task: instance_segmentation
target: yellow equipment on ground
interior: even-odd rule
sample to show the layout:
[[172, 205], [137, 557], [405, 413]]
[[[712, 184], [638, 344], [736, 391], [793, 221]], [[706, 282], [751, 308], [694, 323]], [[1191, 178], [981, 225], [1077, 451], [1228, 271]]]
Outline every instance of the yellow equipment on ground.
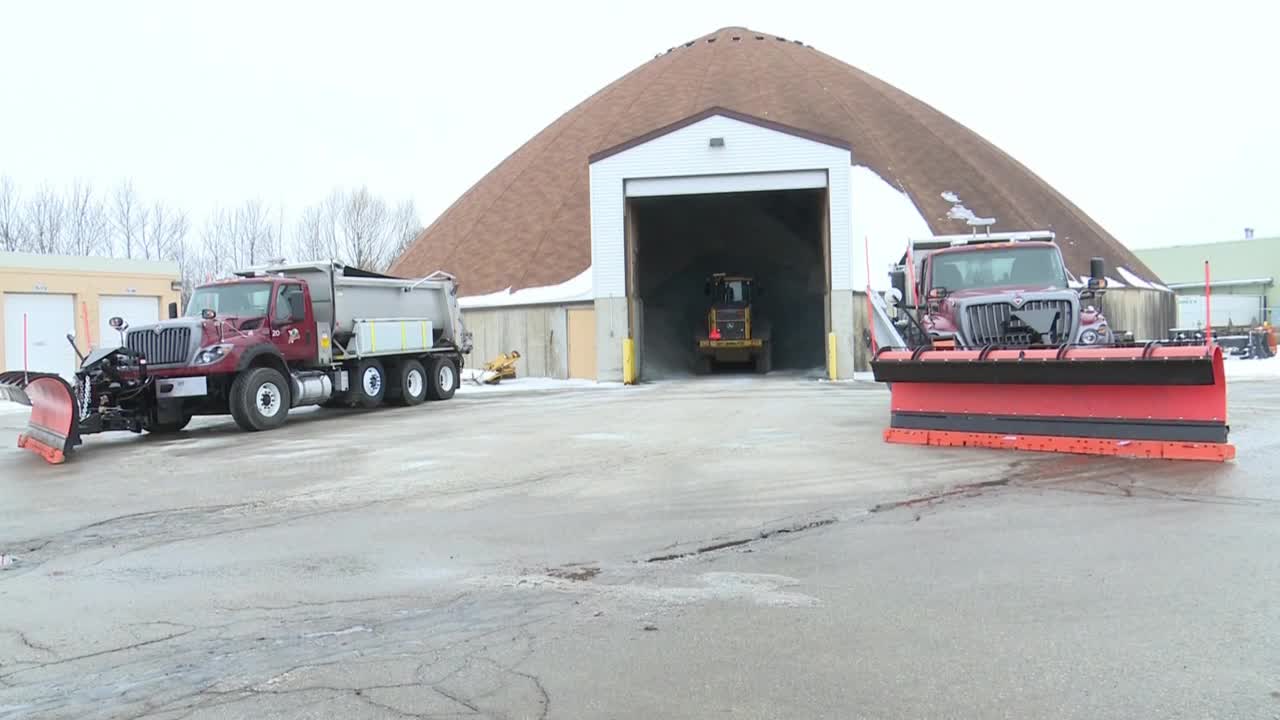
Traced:
[[501, 354], [484, 365], [481, 374], [472, 379], [478, 384], [497, 385], [502, 379], [514, 379], [516, 375], [515, 363], [521, 356], [518, 351], [513, 350], [508, 353]]
[[753, 303], [760, 290], [751, 276], [714, 273], [706, 279], [705, 292], [710, 298], [706, 328], [696, 339], [696, 370], [700, 375], [710, 372], [716, 363], [752, 363], [756, 372], [767, 373], [771, 368], [771, 351], [768, 325], [753, 315]]

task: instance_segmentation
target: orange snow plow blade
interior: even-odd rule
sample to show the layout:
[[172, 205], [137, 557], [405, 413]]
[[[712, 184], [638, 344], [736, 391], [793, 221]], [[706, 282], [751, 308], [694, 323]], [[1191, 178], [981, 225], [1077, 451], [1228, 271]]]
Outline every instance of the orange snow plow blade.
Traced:
[[1144, 347], [1068, 347], [1053, 349], [883, 350], [871, 362], [877, 380], [891, 383], [891, 421], [884, 438], [889, 442], [936, 446], [1004, 448], [1050, 452], [1191, 460], [1227, 461], [1235, 457], [1235, 449], [1228, 441], [1226, 387], [1221, 349], [1216, 346], [1165, 346], [1150, 344]]
[[57, 374], [16, 372], [0, 373], [0, 398], [28, 405], [33, 409], [26, 431], [19, 436], [17, 446], [36, 453], [50, 463], [57, 464], [64, 462], [73, 447], [79, 444], [80, 440], [77, 424], [76, 406], [71, 386]]

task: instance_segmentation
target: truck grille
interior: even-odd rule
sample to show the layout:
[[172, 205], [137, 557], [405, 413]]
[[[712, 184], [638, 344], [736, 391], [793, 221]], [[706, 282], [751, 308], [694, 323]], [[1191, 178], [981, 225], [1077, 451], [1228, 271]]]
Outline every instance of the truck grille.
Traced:
[[[1033, 344], [1035, 337], [1027, 327], [1011, 316], [1014, 311], [1012, 304], [1003, 302], [971, 305], [966, 308], [968, 344], [972, 346], [998, 345], [1013, 346], [1024, 346]], [[1075, 321], [1072, 304], [1069, 300], [1027, 300], [1021, 310], [1056, 310], [1059, 314], [1059, 321], [1052, 337], [1039, 339], [1040, 344], [1061, 344], [1073, 337]]]
[[191, 329], [184, 327], [162, 329], [159, 333], [149, 329], [128, 332], [126, 345], [129, 349], [143, 355], [151, 365], [177, 364], [185, 363], [188, 358]]

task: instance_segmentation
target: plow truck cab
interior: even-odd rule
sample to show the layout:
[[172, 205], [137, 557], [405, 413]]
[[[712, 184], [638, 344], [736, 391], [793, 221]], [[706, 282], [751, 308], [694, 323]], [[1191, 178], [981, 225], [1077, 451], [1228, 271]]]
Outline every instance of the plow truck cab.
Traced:
[[1050, 231], [1033, 232], [934, 238], [912, 243], [911, 259], [895, 269], [892, 279], [903, 313], [900, 322], [917, 326], [905, 329], [906, 333], [935, 348], [1021, 347], [1074, 345], [1101, 346], [1110, 345], [1114, 336], [1099, 306], [1105, 282], [1103, 260], [1093, 259], [1086, 284], [1074, 282]]
[[751, 363], [757, 373], [768, 373], [771, 368], [771, 350], [768, 325], [762, 319], [753, 315], [753, 300], [761, 291], [750, 276], [715, 273], [708, 277], [703, 290], [710, 300], [706, 316], [705, 330], [696, 338], [696, 371], [700, 374], [710, 373], [718, 363]]
[[284, 424], [291, 408], [314, 405], [372, 408], [385, 403], [413, 405], [429, 400], [448, 400], [457, 388], [464, 354], [470, 351], [470, 337], [461, 323], [454, 278], [442, 273], [419, 279], [398, 279], [331, 261], [266, 266], [237, 272], [234, 278], [196, 287], [181, 318], [172, 307], [170, 318], [150, 325], [129, 327], [115, 317], [111, 324], [119, 333], [119, 342], [106, 344], [84, 358], [73, 384], [54, 374], [18, 372], [0, 373], [0, 396], [33, 406], [31, 423], [18, 442], [52, 462], [62, 462], [84, 435], [108, 431], [162, 434], [181, 431], [195, 415], [229, 415], [246, 431], [270, 430]]

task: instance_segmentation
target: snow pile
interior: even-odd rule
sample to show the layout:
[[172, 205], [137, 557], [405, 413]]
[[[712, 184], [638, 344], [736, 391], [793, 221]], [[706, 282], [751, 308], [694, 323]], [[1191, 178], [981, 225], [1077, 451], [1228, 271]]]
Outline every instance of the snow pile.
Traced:
[[460, 307], [465, 309], [543, 304], [557, 304], [582, 301], [589, 301], [593, 299], [593, 287], [592, 268], [588, 268], [573, 278], [556, 285], [525, 288], [512, 292], [510, 288], [484, 295], [461, 297], [458, 302]]
[[1152, 284], [1140, 278], [1126, 268], [1122, 267], [1117, 267], [1118, 274], [1131, 286], [1142, 289], [1155, 289]]
[[869, 246], [871, 285], [874, 289], [884, 290], [889, 288], [889, 270], [898, 262], [905, 252], [908, 239], [928, 237], [933, 234], [925, 220], [907, 194], [889, 184], [874, 171], [864, 166], [852, 166], [850, 174], [852, 230], [854, 247], [853, 270], [853, 287], [862, 291], [867, 285], [867, 264], [864, 258], [864, 237]]
[[623, 387], [622, 383], [601, 383], [593, 380], [579, 379], [558, 379], [539, 377], [518, 377], [514, 379], [505, 379], [495, 385], [476, 384], [476, 380], [483, 374], [482, 370], [468, 368], [462, 371], [461, 383], [458, 389], [458, 393], [471, 394], [504, 393], [534, 391], [545, 391], [600, 388]]
[[1260, 380], [1280, 380], [1280, 355], [1265, 359], [1227, 359], [1224, 363], [1225, 374], [1229, 382]]

